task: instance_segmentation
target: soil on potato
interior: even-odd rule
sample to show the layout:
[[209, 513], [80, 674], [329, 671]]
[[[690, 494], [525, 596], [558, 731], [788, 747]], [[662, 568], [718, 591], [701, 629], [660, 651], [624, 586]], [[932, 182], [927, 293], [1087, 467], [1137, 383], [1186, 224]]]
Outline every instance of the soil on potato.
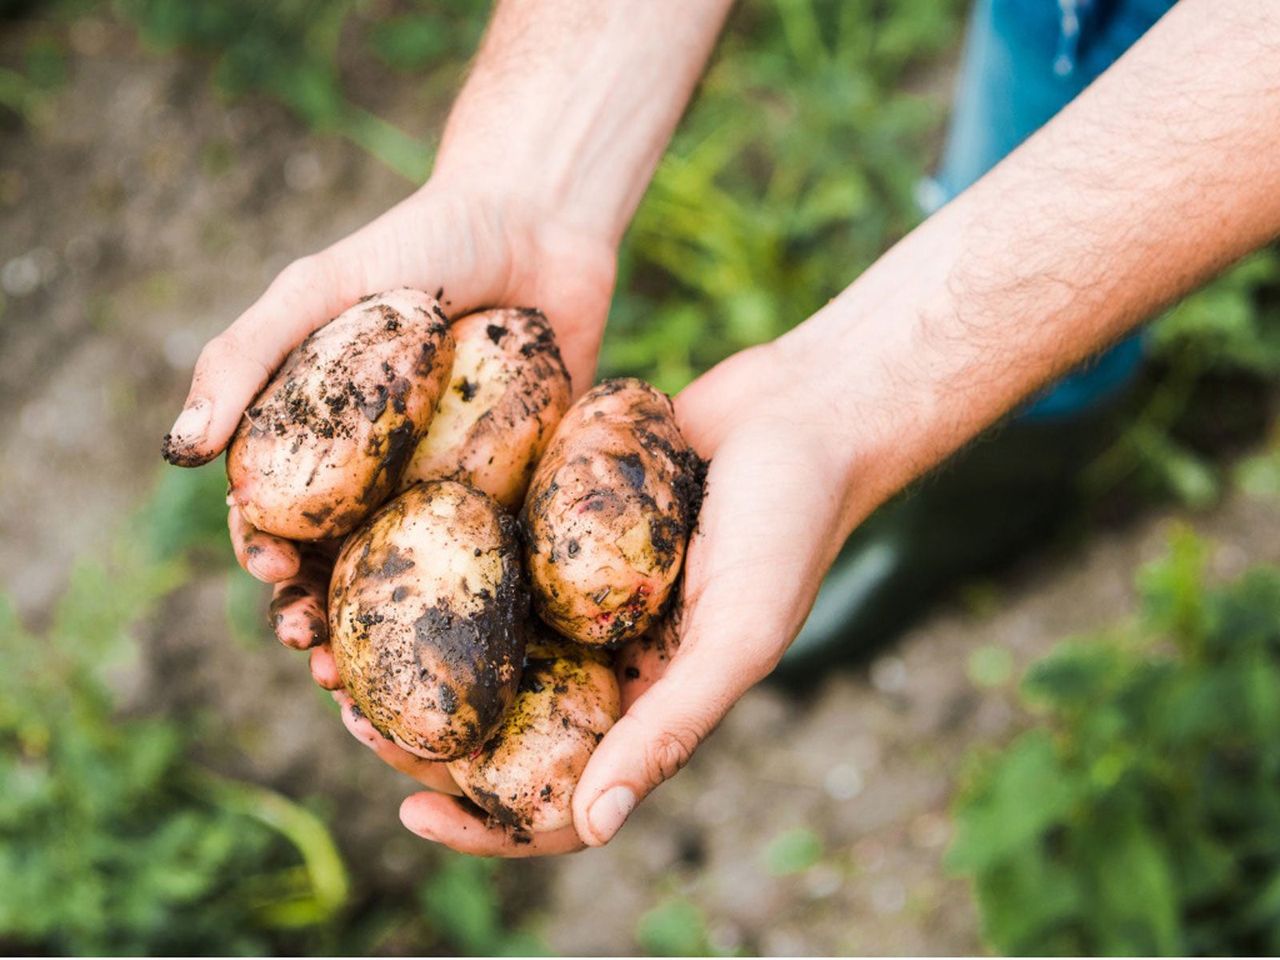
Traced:
[[[368, 221], [406, 193], [406, 184], [353, 147], [309, 136], [275, 106], [251, 100], [227, 107], [208, 91], [204, 66], [142, 55], [128, 31], [90, 18], [70, 30], [69, 84], [35, 127], [0, 124], [0, 413], [0, 584], [31, 618], [46, 614], [76, 556], [100, 548], [149, 488], [159, 469], [159, 441], [180, 405], [198, 348], [248, 304], [284, 263]], [[770, 688], [750, 693], [682, 774], [647, 802], [610, 847], [553, 862], [512, 863], [503, 881], [554, 950], [585, 954], [633, 952], [637, 919], [669, 896], [688, 897], [705, 911], [714, 948], [751, 953], [955, 954], [983, 951], [968, 890], [939, 866], [951, 829], [946, 810], [958, 767], [970, 746], [1003, 741], [1023, 723], [1008, 687], [979, 691], [967, 677], [967, 658], [979, 646], [1003, 645], [1021, 667], [1065, 636], [1113, 622], [1131, 610], [1133, 568], [1162, 552], [1168, 517], [1152, 516], [1122, 531], [1092, 536], [1084, 549], [1025, 562], [995, 585], [998, 613], [940, 611], [864, 669], [833, 671], [802, 703]], [[361, 889], [374, 892], [412, 885], [429, 869], [435, 851], [400, 828], [396, 807], [413, 786], [354, 742], [308, 677], [304, 657], [279, 647], [264, 628], [252, 647], [225, 635], [225, 576], [209, 574], [178, 592], [143, 633], [144, 656], [117, 678], [130, 709], [199, 711], [217, 716], [221, 734], [208, 759], [225, 769], [300, 796], [321, 796]], [[1195, 523], [1218, 543], [1215, 571], [1227, 576], [1258, 560], [1280, 561], [1280, 514], [1274, 503], [1236, 498]], [[797, 874], [774, 875], [765, 854], [776, 837], [798, 826], [814, 831], [823, 851], [815, 864]], [[410, 99], [383, 108], [408, 128], [429, 123], [425, 106]], [[0, 58], [16, 51], [17, 30], [0, 37]]]

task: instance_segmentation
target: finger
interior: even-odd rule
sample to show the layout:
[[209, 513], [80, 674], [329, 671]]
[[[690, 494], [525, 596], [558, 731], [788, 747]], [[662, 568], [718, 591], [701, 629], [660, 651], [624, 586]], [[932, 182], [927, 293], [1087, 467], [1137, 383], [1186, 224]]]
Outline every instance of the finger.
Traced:
[[314, 681], [322, 688], [331, 691], [339, 690], [343, 685], [329, 644], [325, 643], [315, 647], [311, 651], [309, 662], [310, 671]]
[[576, 830], [589, 846], [608, 842], [643, 797], [682, 768], [736, 700], [771, 670], [803, 621], [833, 550], [829, 548], [838, 500], [814, 482], [816, 458], [781, 431], [770, 429], [759, 432], [744, 431], [715, 452], [708, 476], [707, 495], [686, 560], [683, 622], [679, 647], [663, 674], [644, 691], [598, 745], [575, 791], [573, 805]]
[[619, 686], [622, 713], [625, 713], [636, 700], [664, 675], [679, 645], [680, 628], [683, 617], [683, 603], [677, 602], [666, 616], [646, 634], [623, 646], [615, 655], [615, 671]]
[[258, 580], [268, 583], [275, 583], [290, 579], [298, 574], [301, 561], [297, 546], [292, 542], [260, 531], [246, 520], [237, 506], [230, 506], [228, 513], [228, 525], [232, 547], [239, 565]]
[[299, 259], [284, 269], [256, 302], [220, 335], [207, 343], [197, 360], [189, 393], [180, 415], [163, 441], [162, 454], [168, 462], [182, 466], [198, 466], [214, 458], [225, 448], [243, 413], [290, 350], [314, 330], [357, 300], [365, 292], [356, 283], [355, 259], [360, 254], [345, 241], [324, 252]]
[[459, 796], [461, 792], [444, 763], [426, 760], [412, 755], [386, 738], [377, 730], [345, 691], [339, 689], [333, 693], [335, 701], [339, 703], [344, 724], [353, 736], [368, 747], [386, 764], [432, 790]]
[[284, 645], [297, 649], [308, 649], [327, 642], [328, 630], [325, 611], [329, 576], [333, 563], [314, 553], [307, 553], [304, 557], [297, 575], [276, 585], [269, 610], [270, 623], [278, 638]]
[[616, 834], [641, 799], [681, 769], [749, 684], [725, 683], [717, 674], [724, 668], [722, 663], [707, 664], [708, 658], [685, 658], [692, 668], [681, 669], [681, 659], [674, 660], [665, 675], [634, 701], [597, 747], [574, 793], [574, 821], [578, 833], [589, 846], [604, 845]]
[[410, 831], [425, 839], [444, 845], [458, 852], [476, 856], [516, 858], [562, 854], [580, 850], [584, 846], [572, 827], [545, 833], [523, 833], [495, 823], [470, 802], [430, 793], [419, 793], [410, 796], [401, 804], [400, 819]]

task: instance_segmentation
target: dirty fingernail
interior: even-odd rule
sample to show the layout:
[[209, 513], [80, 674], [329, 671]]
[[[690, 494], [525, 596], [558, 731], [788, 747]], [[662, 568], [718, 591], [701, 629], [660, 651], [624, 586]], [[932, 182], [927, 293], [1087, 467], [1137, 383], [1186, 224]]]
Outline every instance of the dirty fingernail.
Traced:
[[175, 442], [187, 442], [202, 439], [208, 427], [211, 416], [211, 410], [207, 401], [200, 399], [195, 401], [181, 412], [171, 428], [170, 434]]
[[608, 842], [621, 827], [637, 804], [635, 793], [629, 788], [624, 786], [616, 786], [603, 793], [592, 805], [588, 813], [588, 821], [597, 842], [602, 844]]

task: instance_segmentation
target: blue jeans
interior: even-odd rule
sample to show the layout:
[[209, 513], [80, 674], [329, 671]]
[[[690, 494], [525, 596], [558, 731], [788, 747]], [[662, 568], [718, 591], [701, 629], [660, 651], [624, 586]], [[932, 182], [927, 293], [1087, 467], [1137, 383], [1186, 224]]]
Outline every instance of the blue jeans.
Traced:
[[[956, 100], [940, 170], [925, 192], [924, 205], [935, 209], [971, 185], [1087, 87], [1172, 7], [1175, 0], [978, 0], [973, 12], [957, 88]], [[1138, 334], [1116, 345], [1030, 402], [1020, 416], [1033, 419], [1069, 416], [1102, 402], [1128, 384], [1140, 365], [1142, 347]]]

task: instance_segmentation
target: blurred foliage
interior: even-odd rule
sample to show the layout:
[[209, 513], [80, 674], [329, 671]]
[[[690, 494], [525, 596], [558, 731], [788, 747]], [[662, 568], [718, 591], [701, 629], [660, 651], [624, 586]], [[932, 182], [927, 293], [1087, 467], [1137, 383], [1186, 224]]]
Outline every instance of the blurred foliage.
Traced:
[[38, 123], [46, 116], [49, 97], [63, 86], [66, 75], [66, 64], [62, 49], [53, 38], [38, 31], [31, 35], [23, 46], [21, 62], [13, 67], [0, 66], [0, 117], [6, 109], [28, 123]]
[[1147, 496], [1170, 497], [1194, 509], [1216, 504], [1229, 485], [1217, 446], [1253, 442], [1268, 412], [1258, 396], [1232, 397], [1228, 386], [1280, 382], [1280, 251], [1270, 248], [1255, 253], [1151, 323], [1147, 336], [1148, 354], [1159, 373], [1118, 440], [1086, 473], [1085, 484], [1095, 495], [1124, 483]]
[[[190, 716], [140, 716], [136, 707], [122, 712], [110, 680], [137, 670], [140, 651], [132, 632], [202, 565], [229, 571], [222, 467], [216, 464], [196, 471], [165, 470], [152, 496], [119, 536], [109, 558], [80, 562], [44, 629], [24, 627], [8, 599], [0, 595], [0, 658], [8, 669], [9, 690], [0, 702], [0, 947], [9, 952], [116, 954], [372, 953], [391, 939], [415, 951], [451, 947], [477, 955], [545, 953], [537, 937], [506, 923], [492, 863], [448, 854], [408, 898], [362, 901], [326, 824], [315, 812], [271, 789], [222, 776], [193, 759], [208, 735]], [[261, 589], [238, 605], [260, 623], [252, 639], [261, 643]]]
[[804, 827], [794, 827], [775, 836], [764, 851], [763, 859], [765, 867], [773, 876], [784, 876], [805, 871], [820, 861], [823, 855], [823, 847], [822, 838], [812, 830]]
[[425, 915], [444, 940], [453, 944], [470, 956], [541, 956], [549, 954], [545, 944], [529, 931], [522, 929], [509, 930], [503, 923], [502, 907], [494, 882], [499, 861], [459, 856], [449, 858], [435, 875], [423, 884], [421, 899]]
[[1032, 667], [1022, 682], [1022, 698], [1042, 719], [1003, 750], [977, 760], [957, 803], [958, 834], [948, 859], [953, 868], [973, 878], [986, 935], [997, 949], [1012, 954], [1126, 955], [1143, 954], [1271, 955], [1280, 950], [1280, 654], [1280, 569], [1259, 567], [1225, 588], [1205, 585], [1203, 545], [1185, 530], [1175, 538], [1169, 557], [1141, 572], [1142, 614], [1131, 627], [1093, 639], [1069, 642]]
[[697, 905], [687, 899], [674, 898], [663, 901], [641, 916], [636, 927], [636, 940], [645, 955], [677, 957], [718, 955], [710, 943], [705, 915]]
[[[671, 392], [736, 349], [773, 338], [805, 318], [848, 283], [918, 219], [913, 195], [943, 114], [939, 97], [904, 90], [904, 80], [951, 49], [958, 39], [963, 0], [746, 0], [737, 9], [701, 89], [651, 186], [621, 256], [619, 290], [601, 363], [604, 374], [641, 374]], [[315, 131], [346, 136], [410, 180], [422, 180], [429, 167], [432, 146], [395, 128], [352, 100], [348, 77], [375, 61], [394, 73], [409, 74], [439, 101], [455, 88], [480, 35], [489, 6], [460, 0], [366, 3], [355, 0], [114, 0], [114, 6], [156, 50], [200, 50], [215, 58], [214, 83], [229, 96], [260, 92], [280, 100]]]
[[1006, 647], [992, 645], [985, 645], [973, 651], [967, 661], [967, 672], [971, 681], [978, 687], [994, 688], [1002, 686], [1011, 679], [1014, 667], [1012, 655]]
[[717, 55], [642, 204], [622, 252], [619, 287], [601, 362], [606, 373], [644, 376], [665, 390], [676, 391], [699, 373], [739, 349], [774, 338], [806, 318], [849, 283], [919, 219], [913, 192], [930, 158], [944, 111], [939, 97], [910, 91], [904, 82], [956, 44], [964, 3], [868, 0], [759, 0], [739, 5]]
[[229, 780], [204, 769], [189, 759], [194, 734], [179, 718], [120, 716], [103, 672], [137, 658], [130, 630], [188, 577], [181, 543], [158, 536], [173, 515], [143, 510], [105, 562], [80, 561], [45, 630], [31, 631], [21, 624], [7, 599], [0, 597], [0, 654], [7, 666], [8, 693], [0, 704], [0, 941], [27, 950], [69, 953], [241, 953], [267, 950], [281, 931], [320, 927], [346, 904], [348, 875], [326, 827], [309, 810], [264, 787]]
[[[424, 179], [432, 156], [428, 145], [351, 100], [343, 76], [344, 60], [372, 54], [390, 67], [402, 70], [424, 70], [429, 64], [456, 73], [478, 38], [485, 9], [464, 0], [442, 0], [414, 5], [414, 11], [396, 16], [361, 15], [361, 5], [353, 0], [278, 0], [265, 4], [249, 0], [115, 0], [116, 11], [136, 23], [144, 40], [160, 50], [185, 49], [205, 52], [215, 57], [214, 83], [228, 97], [256, 91], [278, 99], [316, 132], [343, 135], [410, 180]], [[351, 29], [355, 29], [359, 38], [352, 43]]]

